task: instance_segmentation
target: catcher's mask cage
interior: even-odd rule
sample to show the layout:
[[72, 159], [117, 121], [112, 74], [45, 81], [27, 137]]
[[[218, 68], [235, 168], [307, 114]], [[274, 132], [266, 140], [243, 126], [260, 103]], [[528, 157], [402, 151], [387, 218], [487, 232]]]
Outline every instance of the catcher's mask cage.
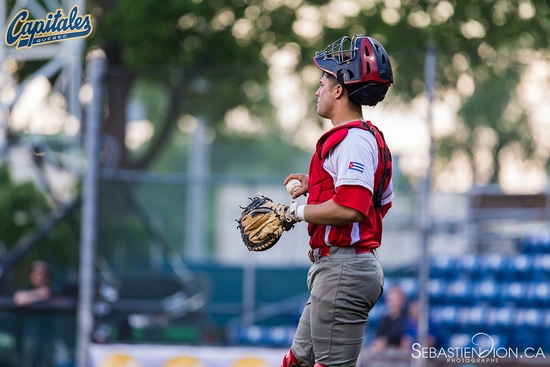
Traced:
[[345, 36], [332, 43], [323, 50], [315, 53], [314, 62], [319, 69], [335, 77], [348, 91], [350, 100], [361, 105], [375, 106], [379, 102], [383, 100], [389, 87], [393, 82], [393, 74], [388, 54], [380, 43], [373, 38], [355, 34], [352, 38]]

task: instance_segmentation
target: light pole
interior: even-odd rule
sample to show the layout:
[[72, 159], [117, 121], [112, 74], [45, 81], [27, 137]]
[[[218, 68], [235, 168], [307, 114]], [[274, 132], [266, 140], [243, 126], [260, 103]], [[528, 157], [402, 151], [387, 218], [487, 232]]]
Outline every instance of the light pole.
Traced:
[[[429, 249], [432, 225], [430, 204], [431, 190], [431, 181], [434, 151], [433, 136], [433, 112], [432, 114], [435, 86], [436, 64], [436, 46], [431, 39], [428, 43], [425, 61], [425, 84], [428, 101], [427, 117], [427, 121], [429, 136], [429, 143], [428, 168], [421, 185], [419, 204], [420, 257], [418, 273], [418, 299], [420, 311], [418, 322], [417, 337], [418, 341], [422, 347], [426, 347], [429, 334], [429, 298], [427, 286], [429, 281], [430, 262]], [[425, 366], [426, 360], [418, 357], [415, 361], [415, 367], [421, 367]]]

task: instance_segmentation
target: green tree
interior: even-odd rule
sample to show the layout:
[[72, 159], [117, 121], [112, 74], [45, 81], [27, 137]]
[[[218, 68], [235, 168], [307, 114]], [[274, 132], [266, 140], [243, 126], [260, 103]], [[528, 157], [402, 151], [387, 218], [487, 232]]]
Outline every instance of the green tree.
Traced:
[[[0, 259], [12, 250], [24, 236], [31, 234], [51, 213], [53, 209], [46, 197], [32, 182], [14, 182], [6, 166], [0, 166], [0, 225]], [[46, 235], [35, 247], [31, 249], [28, 255], [16, 262], [15, 273], [15, 283], [20, 286], [26, 284], [29, 265], [33, 260], [40, 259], [48, 261], [54, 268], [62, 265], [66, 272], [75, 271], [78, 265], [78, 237], [71, 226], [70, 222], [63, 222]]]
[[[105, 125], [105, 132], [115, 138], [120, 149], [120, 160], [113, 164], [125, 167], [142, 168], [150, 164], [165, 144], [183, 111], [195, 115], [200, 115], [212, 124], [220, 123], [228, 109], [242, 104], [259, 114], [266, 115], [267, 95], [260, 86], [267, 80], [267, 65], [261, 61], [261, 43], [255, 40], [240, 39], [233, 36], [231, 26], [240, 19], [244, 19], [244, 13], [250, 8], [244, 4], [229, 7], [222, 1], [165, 1], [160, 7], [158, 1], [148, 0], [137, 2], [129, 0], [111, 1], [98, 0], [94, 4], [100, 7], [97, 31], [92, 42], [99, 45], [106, 50], [110, 71], [107, 77], [107, 85], [109, 112]], [[125, 107], [136, 81], [149, 83], [166, 95], [167, 102], [155, 127], [155, 134], [147, 150], [140, 152], [139, 157], [129, 158], [124, 145], [126, 116]], [[251, 88], [260, 90], [251, 101], [249, 97]]]
[[13, 182], [6, 166], [0, 166], [0, 190], [2, 194], [0, 198], [0, 240], [5, 247], [9, 249], [24, 235], [28, 233], [34, 229], [42, 216], [48, 213], [49, 206], [45, 198], [30, 181], [18, 184]]
[[[169, 107], [150, 147], [133, 166], [144, 167], [157, 154], [182, 110], [204, 114], [212, 125], [221, 122], [226, 111], [238, 104], [244, 104], [259, 114], [265, 113], [268, 97], [265, 87], [269, 51], [291, 43], [298, 46], [301, 58], [298, 70], [310, 64], [314, 53], [341, 36], [359, 33], [371, 35], [380, 40], [390, 53], [395, 73], [395, 84], [392, 93], [407, 102], [424, 92], [423, 75], [424, 51], [428, 39], [436, 42], [438, 53], [438, 91], [442, 94], [449, 90], [460, 91], [460, 81], [469, 76], [475, 87], [473, 94], [461, 94], [462, 101], [459, 113], [460, 134], [449, 135], [437, 143], [439, 159], [449, 160], [458, 152], [465, 152], [475, 172], [478, 147], [473, 142], [480, 139], [479, 132], [490, 130], [498, 140], [491, 148], [493, 172], [486, 180], [495, 182], [498, 178], [500, 152], [511, 144], [519, 144], [527, 158], [533, 153], [535, 141], [527, 120], [528, 113], [522, 109], [511, 123], [503, 111], [511, 104], [518, 106], [515, 89], [525, 67], [524, 50], [530, 50], [548, 59], [548, 55], [543, 53], [550, 39], [549, 5], [544, 0], [497, 0], [491, 1], [469, 0], [372, 0], [368, 1], [336, 0], [329, 1], [277, 0], [218, 0], [164, 1], [161, 6], [155, 0], [96, 0], [94, 14], [100, 14], [94, 43], [106, 48], [112, 68], [129, 80], [121, 83], [111, 74], [110, 113], [107, 125], [123, 139], [122, 110], [132, 79], [128, 70], [170, 68], [171, 72], [153, 75], [155, 79], [163, 84], [168, 92]], [[247, 97], [244, 84], [251, 81], [257, 83], [264, 92], [261, 105]], [[211, 97], [212, 89], [217, 91], [215, 99]]]

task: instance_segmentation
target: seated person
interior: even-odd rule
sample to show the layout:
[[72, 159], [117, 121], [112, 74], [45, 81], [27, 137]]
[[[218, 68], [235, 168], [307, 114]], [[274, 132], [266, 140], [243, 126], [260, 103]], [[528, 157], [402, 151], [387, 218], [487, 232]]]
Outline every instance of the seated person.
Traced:
[[381, 320], [374, 339], [371, 346], [373, 351], [381, 351], [388, 348], [400, 348], [402, 344], [402, 337], [404, 332], [407, 319], [406, 306], [406, 297], [402, 289], [398, 286], [393, 286], [388, 292], [385, 297], [387, 312]]

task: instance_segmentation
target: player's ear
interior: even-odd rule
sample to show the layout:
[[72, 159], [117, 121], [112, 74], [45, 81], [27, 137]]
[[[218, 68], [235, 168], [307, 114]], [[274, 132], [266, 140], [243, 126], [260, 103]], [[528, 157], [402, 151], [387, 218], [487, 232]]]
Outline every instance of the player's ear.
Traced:
[[344, 94], [344, 86], [339, 83], [338, 83], [334, 85], [335, 90], [335, 94], [334, 95], [336, 99], [341, 98]]

